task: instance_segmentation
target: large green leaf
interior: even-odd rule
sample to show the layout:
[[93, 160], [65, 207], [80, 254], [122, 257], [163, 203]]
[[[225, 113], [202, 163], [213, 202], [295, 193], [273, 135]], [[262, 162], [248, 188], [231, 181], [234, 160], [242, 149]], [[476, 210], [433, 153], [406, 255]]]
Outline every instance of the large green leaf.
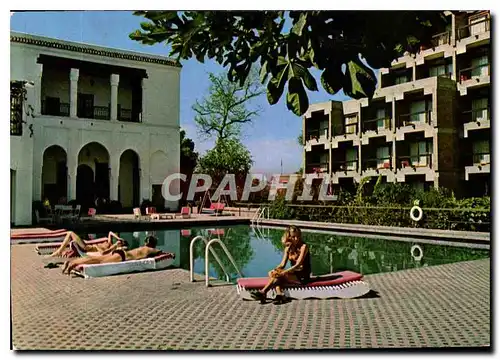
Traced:
[[282, 65], [281, 69], [276, 77], [272, 77], [268, 83], [267, 90], [267, 94], [268, 102], [272, 105], [276, 104], [282, 96], [286, 82], [287, 77], [289, 70], [289, 64], [285, 64], [287, 65]]
[[302, 34], [303, 30], [307, 23], [307, 17], [309, 15], [305, 12], [304, 12], [300, 14], [299, 18], [295, 24], [293, 26], [291, 30], [291, 32], [297, 35], [298, 36], [302, 36]]
[[330, 69], [325, 69], [321, 76], [321, 82], [323, 87], [329, 94], [334, 95], [342, 89], [343, 84], [343, 80], [344, 74], [338, 69], [337, 71]]
[[373, 71], [358, 59], [349, 61], [346, 67], [346, 77], [344, 87], [344, 93], [352, 98], [359, 99], [363, 97], [372, 97], [375, 91], [376, 85], [376, 77]]
[[300, 79], [295, 77], [290, 79], [288, 84], [287, 103], [287, 108], [293, 112], [296, 116], [301, 116], [307, 111], [309, 104], [307, 95]]
[[293, 77], [297, 77], [302, 79], [307, 88], [312, 91], [317, 91], [318, 89], [316, 81], [312, 75], [310, 74], [309, 70], [302, 65], [296, 62], [295, 62], [291, 64], [291, 69], [289, 73], [289, 79]]

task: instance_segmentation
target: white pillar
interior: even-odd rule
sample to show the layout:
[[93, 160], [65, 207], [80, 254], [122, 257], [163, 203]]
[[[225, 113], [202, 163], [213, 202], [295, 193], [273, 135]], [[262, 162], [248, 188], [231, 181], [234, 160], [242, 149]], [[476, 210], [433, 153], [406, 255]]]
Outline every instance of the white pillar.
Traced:
[[118, 113], [117, 114], [118, 108], [117, 110], [118, 102], [118, 95], [119, 75], [117, 74], [111, 74], [110, 78], [111, 90], [111, 102], [110, 117], [111, 121], [116, 121]]
[[142, 79], [141, 83], [142, 91], [142, 99], [141, 97], [142, 104], [142, 108], [139, 121], [141, 122], [145, 122], [145, 120], [147, 117], [147, 112], [146, 114], [147, 109], [146, 105], [147, 91], [147, 79]]
[[119, 172], [120, 160], [118, 156], [114, 155], [112, 155], [110, 159], [110, 169], [111, 167], [110, 176], [110, 200], [113, 201], [117, 201], [119, 196], [118, 195], [119, 176]]
[[37, 73], [34, 79], [34, 96], [35, 96], [33, 104], [34, 108], [34, 112], [35, 116], [37, 116], [41, 115], [42, 109], [42, 82], [43, 68], [43, 64], [37, 64]]
[[79, 74], [79, 70], [80, 69], [72, 68], [70, 72], [70, 117], [75, 118], [77, 117], [77, 104], [78, 84]]
[[72, 200], [76, 200], [76, 192], [77, 170], [78, 165], [77, 162], [77, 155], [76, 158], [72, 152], [68, 151], [67, 156], [67, 177], [68, 175], [67, 184], [67, 199], [68, 201]]

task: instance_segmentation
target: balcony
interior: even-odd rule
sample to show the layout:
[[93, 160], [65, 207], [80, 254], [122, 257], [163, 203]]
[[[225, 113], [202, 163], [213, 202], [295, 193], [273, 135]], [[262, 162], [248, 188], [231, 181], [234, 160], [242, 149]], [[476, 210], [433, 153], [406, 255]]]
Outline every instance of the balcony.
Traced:
[[358, 172], [359, 167], [358, 166], [358, 159], [354, 160], [332, 161], [332, 181], [334, 184], [338, 184], [340, 178], [352, 178], [359, 183], [360, 178], [360, 174]]
[[465, 180], [468, 181], [471, 174], [481, 174], [490, 173], [490, 152], [480, 152], [472, 154], [473, 166], [465, 166]]
[[345, 142], [352, 142], [352, 146], [359, 146], [358, 124], [357, 119], [359, 117], [355, 116], [356, 122], [350, 123], [341, 124], [337, 126], [332, 126], [333, 137], [332, 138], [332, 148], [338, 148], [340, 143]]
[[363, 169], [362, 173], [363, 177], [372, 176], [376, 176], [383, 175], [391, 178], [390, 181], [393, 181], [393, 176], [392, 169], [393, 169], [391, 156], [385, 157], [369, 159], [363, 159]]
[[329, 144], [328, 143], [328, 128], [321, 128], [317, 129], [307, 129], [306, 132], [306, 136], [305, 141], [306, 151], [311, 151], [313, 145], [324, 145], [324, 148], [327, 149]]
[[450, 44], [451, 42], [451, 31], [447, 31], [440, 33], [433, 36], [432, 35], [431, 44], [433, 47], [437, 47], [443, 45]]
[[327, 173], [329, 172], [329, 163], [327, 162], [313, 162], [311, 163], [307, 163], [306, 168], [306, 172], [307, 174], [314, 173], [318, 174]]
[[44, 115], [56, 116], [69, 117], [70, 113], [70, 104], [68, 103], [62, 103], [58, 101], [53, 102], [45, 100], [42, 100], [42, 103], [41, 114]]
[[413, 175], [425, 175], [426, 181], [434, 181], [435, 177], [435, 173], [432, 165], [432, 161], [433, 153], [422, 153], [417, 155], [402, 156], [398, 156], [397, 159], [396, 172], [397, 170], [396, 177], [398, 182], [404, 182], [406, 176]]
[[463, 137], [467, 139], [469, 131], [488, 129], [490, 128], [490, 107], [484, 107], [486, 108], [481, 108], [470, 110], [464, 111], [462, 115], [463, 115]]
[[490, 31], [490, 18], [488, 17], [484, 19], [461, 27], [457, 29], [457, 40], [461, 40], [473, 36], [477, 36], [481, 34], [486, 33]]
[[132, 110], [130, 109], [123, 109], [119, 108], [118, 113], [118, 120], [128, 122], [138, 122], [138, 119], [136, 120], [133, 119], [132, 114]]

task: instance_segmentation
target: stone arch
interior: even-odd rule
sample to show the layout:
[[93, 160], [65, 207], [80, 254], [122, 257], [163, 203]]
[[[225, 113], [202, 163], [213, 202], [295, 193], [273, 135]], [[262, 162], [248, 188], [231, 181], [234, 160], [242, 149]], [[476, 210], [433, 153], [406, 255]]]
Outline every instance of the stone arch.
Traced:
[[131, 149], [125, 149], [120, 156], [118, 191], [118, 199], [123, 207], [138, 207], [140, 204], [140, 159], [138, 153]]
[[[106, 147], [97, 142], [90, 142], [83, 146], [78, 153], [77, 166], [77, 202], [81, 204], [94, 204], [96, 198], [105, 199], [109, 199], [110, 195], [110, 156]], [[90, 183], [90, 172], [91, 169], [93, 181]], [[85, 165], [88, 169], [82, 166]]]
[[67, 197], [68, 176], [67, 159], [67, 154], [64, 148], [59, 145], [51, 145], [46, 147], [42, 156], [42, 174], [41, 178], [42, 200], [46, 198], [50, 201], [51, 204], [64, 203]]

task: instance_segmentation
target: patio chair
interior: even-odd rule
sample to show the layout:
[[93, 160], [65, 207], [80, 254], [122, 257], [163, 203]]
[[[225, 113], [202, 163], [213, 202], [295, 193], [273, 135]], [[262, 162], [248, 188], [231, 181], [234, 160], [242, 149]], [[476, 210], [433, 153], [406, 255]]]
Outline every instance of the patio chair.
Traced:
[[181, 212], [177, 214], [176, 213], [176, 217], [189, 218], [191, 217], [191, 210], [190, 208], [186, 206], [181, 208]]
[[37, 208], [33, 211], [35, 212], [36, 222], [39, 224], [45, 223], [50, 224], [54, 223], [54, 217], [53, 215], [42, 217], [41, 217], [39, 212]]

